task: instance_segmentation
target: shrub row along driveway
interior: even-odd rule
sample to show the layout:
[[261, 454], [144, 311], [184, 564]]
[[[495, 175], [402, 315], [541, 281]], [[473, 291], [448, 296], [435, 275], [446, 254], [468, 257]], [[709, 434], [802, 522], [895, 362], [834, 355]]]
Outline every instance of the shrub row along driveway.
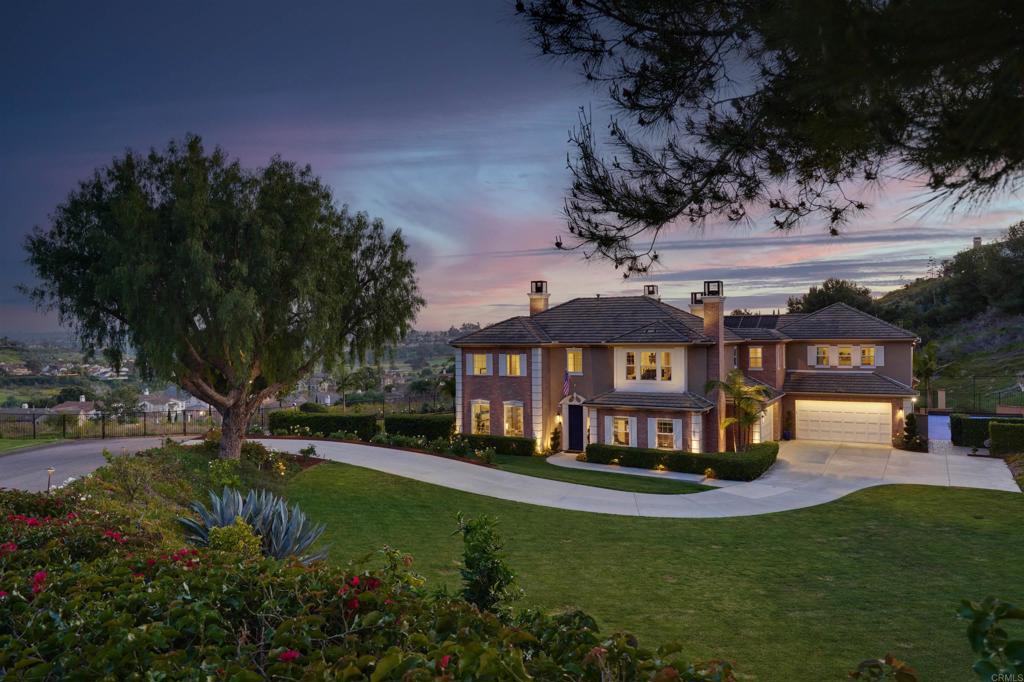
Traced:
[[273, 439], [261, 441], [268, 447], [295, 453], [312, 442], [320, 455], [330, 460], [350, 464], [458, 490], [501, 499], [561, 509], [619, 515], [670, 518], [714, 518], [755, 515], [804, 508], [828, 502], [864, 488], [892, 483], [908, 483], [1020, 491], [1003, 461], [968, 457], [951, 450], [941, 453], [908, 453], [877, 446], [801, 441], [783, 443], [778, 463], [760, 480], [687, 495], [659, 495], [600, 489], [558, 481], [534, 478], [439, 457], [379, 447], [326, 441]]

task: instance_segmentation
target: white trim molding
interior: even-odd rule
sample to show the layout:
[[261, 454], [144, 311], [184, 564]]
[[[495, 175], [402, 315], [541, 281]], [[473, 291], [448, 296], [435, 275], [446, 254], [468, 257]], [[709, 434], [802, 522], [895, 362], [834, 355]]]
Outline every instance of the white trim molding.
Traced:
[[462, 434], [463, 406], [462, 401], [463, 397], [462, 374], [462, 363], [463, 353], [461, 349], [456, 349], [455, 356], [455, 394], [454, 399], [456, 415], [455, 420], [455, 433]]
[[535, 447], [538, 452], [543, 451], [547, 439], [543, 431], [543, 421], [542, 348], [532, 348], [530, 373], [531, 377], [531, 413], [532, 431], [535, 442]]

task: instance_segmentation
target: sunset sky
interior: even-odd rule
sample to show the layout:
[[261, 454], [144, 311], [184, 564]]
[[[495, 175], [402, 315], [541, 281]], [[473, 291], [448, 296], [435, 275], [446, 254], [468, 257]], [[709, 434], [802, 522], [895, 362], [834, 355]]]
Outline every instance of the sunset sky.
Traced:
[[[0, 72], [3, 86], [0, 120], [0, 333], [56, 330], [56, 319], [37, 313], [13, 287], [31, 281], [20, 242], [33, 225], [45, 225], [49, 213], [79, 179], [127, 148], [145, 149], [193, 131], [254, 167], [276, 154], [309, 164], [333, 187], [337, 200], [401, 228], [412, 244], [427, 305], [416, 327], [433, 330], [468, 321], [489, 322], [525, 312], [530, 279], [548, 279], [553, 303], [576, 296], [639, 292], [644, 281], [623, 279], [605, 262], [583, 262], [578, 254], [556, 252], [551, 244], [564, 225], [560, 212], [566, 185], [567, 134], [581, 105], [590, 108], [599, 129], [611, 115], [602, 93], [585, 86], [572, 66], [536, 57], [506, 0], [470, 2], [242, 3], [36, 2], [0, 7]], [[681, 303], [703, 278], [725, 279], [729, 307], [773, 308], [828, 276], [850, 277], [880, 293], [924, 273], [930, 258], [941, 259], [966, 246], [976, 234], [987, 241], [1021, 217], [1022, 201], [1007, 196], [971, 213], [900, 216], [921, 194], [908, 182], [872, 199], [873, 211], [836, 239], [814, 224], [789, 235], [774, 234], [766, 221], [742, 227], [711, 224], [700, 234], [687, 227], [670, 231], [661, 246], [663, 269], [650, 277], [668, 301]]]

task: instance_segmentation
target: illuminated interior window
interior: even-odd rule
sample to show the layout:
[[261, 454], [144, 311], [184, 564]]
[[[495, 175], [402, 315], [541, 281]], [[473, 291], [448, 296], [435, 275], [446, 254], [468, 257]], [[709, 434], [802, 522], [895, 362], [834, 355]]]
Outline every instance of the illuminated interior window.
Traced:
[[524, 416], [522, 403], [518, 402], [506, 402], [504, 405], [504, 435], [522, 437], [524, 434]]
[[749, 369], [758, 370], [763, 368], [763, 348], [754, 346], [749, 348], [748, 363]]
[[478, 354], [473, 354], [473, 374], [478, 375], [484, 375], [488, 374], [487, 361], [487, 354], [476, 353]]
[[671, 354], [668, 350], [661, 353], [661, 360], [660, 379], [663, 381], [671, 381], [672, 377]]
[[613, 444], [625, 446], [630, 446], [629, 418], [625, 417], [615, 417], [613, 420]]
[[860, 364], [863, 366], [875, 366], [875, 348], [872, 346], [865, 346], [860, 348]]
[[675, 445], [675, 439], [673, 423], [672, 419], [658, 419], [656, 426], [656, 447], [659, 449], [674, 449]]
[[848, 367], [852, 366], [852, 347], [846, 346], [840, 346], [838, 350], [838, 365], [842, 367]]
[[816, 366], [821, 366], [825, 367], [829, 366], [829, 348], [826, 346], [818, 346], [816, 349]]
[[471, 421], [472, 425], [472, 433], [485, 435], [490, 434], [490, 406], [489, 401], [479, 400], [475, 400], [471, 402], [472, 417]]
[[571, 374], [583, 374], [582, 361], [582, 349], [578, 348], [569, 348], [567, 351], [567, 371]]
[[625, 370], [626, 374], [625, 378], [628, 380], [636, 380], [636, 354], [633, 352], [626, 352], [625, 357]]
[[653, 381], [657, 379], [657, 352], [644, 351], [640, 353], [641, 358], [640, 375], [640, 380]]

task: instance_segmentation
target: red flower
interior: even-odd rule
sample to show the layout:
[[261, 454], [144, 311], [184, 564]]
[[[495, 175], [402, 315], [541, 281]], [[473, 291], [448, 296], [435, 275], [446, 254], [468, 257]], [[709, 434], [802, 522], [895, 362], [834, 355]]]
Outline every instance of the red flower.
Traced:
[[360, 580], [358, 576], [353, 576], [350, 581], [349, 581], [352, 586], [357, 586], [360, 584]]
[[68, 520], [72, 520], [76, 518], [77, 518], [76, 514], [72, 513], [74, 512], [69, 512], [66, 517]]
[[47, 573], [43, 571], [35, 573], [32, 580], [32, 587], [31, 589], [33, 594], [37, 594], [42, 591], [47, 577]]
[[374, 591], [380, 587], [381, 583], [379, 579], [371, 577], [367, 582], [367, 590]]
[[345, 604], [348, 608], [352, 610], [357, 610], [361, 604], [357, 598], [353, 598], [348, 600]]
[[148, 558], [146, 562], [148, 566], [153, 566], [156, 564], [156, 560], [152, 558]]
[[1, 590], [0, 591], [0, 600], [5, 599], [9, 596], [9, 593], [5, 591]]
[[17, 550], [17, 545], [13, 542], [6, 542], [0, 545], [0, 556], [10, 553], [12, 553]]
[[338, 589], [337, 593], [340, 597], [341, 596], [348, 592], [349, 588], [348, 584], [344, 584]]
[[133, 575], [132, 576], [136, 578], [144, 578], [146, 574], [139, 572], [135, 572], [131, 574]]
[[445, 670], [448, 666], [450, 664], [451, 656], [446, 654], [441, 658], [439, 663], [441, 670]]
[[289, 663], [294, 661], [299, 658], [301, 654], [297, 650], [289, 649], [282, 652], [278, 655], [278, 660], [284, 662]]

